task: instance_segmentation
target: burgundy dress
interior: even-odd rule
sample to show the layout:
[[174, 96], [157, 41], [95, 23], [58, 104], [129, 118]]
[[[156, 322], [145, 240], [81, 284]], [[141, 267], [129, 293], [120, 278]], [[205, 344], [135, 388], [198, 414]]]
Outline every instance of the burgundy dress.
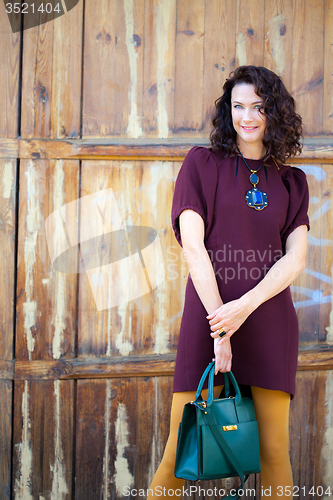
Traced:
[[[250, 173], [241, 157], [222, 158], [221, 152], [202, 147], [194, 147], [187, 154], [176, 181], [172, 210], [172, 223], [176, 238], [180, 244], [179, 217], [183, 210], [192, 209], [201, 215], [205, 226], [205, 246], [212, 261], [220, 294], [224, 303], [239, 298], [263, 279], [269, 268], [284, 254], [286, 239], [297, 226], [310, 224], [307, 213], [309, 198], [306, 176], [301, 169], [274, 163], [270, 158], [257, 174], [259, 178], [258, 188], [267, 193], [268, 206], [260, 211], [246, 205], [245, 194], [253, 187], [249, 179]], [[255, 310], [231, 337], [232, 353], [232, 370], [239, 384], [249, 385], [284, 391], [294, 395], [298, 350], [298, 322], [289, 287], [282, 292], [265, 302]], [[208, 314], [199, 298], [189, 274], [186, 288], [184, 309], [181, 323], [173, 388], [174, 392], [195, 390], [205, 368], [214, 356], [214, 342], [210, 335], [210, 326], [206, 318]], [[250, 168], [257, 170], [261, 164], [261, 160], [246, 160]], [[223, 385], [223, 374], [219, 373], [214, 379], [214, 385]]]

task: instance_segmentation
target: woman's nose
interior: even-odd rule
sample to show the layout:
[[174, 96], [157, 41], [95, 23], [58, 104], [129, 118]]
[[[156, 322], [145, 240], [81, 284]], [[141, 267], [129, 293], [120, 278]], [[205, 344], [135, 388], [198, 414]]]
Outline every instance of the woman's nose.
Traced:
[[251, 110], [245, 108], [243, 116], [243, 120], [246, 121], [252, 121], [252, 117]]

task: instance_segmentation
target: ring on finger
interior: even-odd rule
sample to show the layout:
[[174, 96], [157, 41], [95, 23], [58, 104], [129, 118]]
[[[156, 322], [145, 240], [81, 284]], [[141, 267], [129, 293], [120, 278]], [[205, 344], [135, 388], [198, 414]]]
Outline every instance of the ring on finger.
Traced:
[[220, 338], [221, 336], [221, 338], [226, 335], [226, 332], [225, 332], [223, 327], [220, 327], [218, 331], [219, 335]]

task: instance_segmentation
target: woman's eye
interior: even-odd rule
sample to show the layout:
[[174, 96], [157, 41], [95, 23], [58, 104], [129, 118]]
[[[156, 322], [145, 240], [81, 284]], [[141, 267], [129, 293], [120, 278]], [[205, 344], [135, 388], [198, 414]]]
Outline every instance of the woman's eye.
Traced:
[[234, 105], [235, 110], [236, 109], [239, 109], [243, 107], [239, 104], [238, 104]]

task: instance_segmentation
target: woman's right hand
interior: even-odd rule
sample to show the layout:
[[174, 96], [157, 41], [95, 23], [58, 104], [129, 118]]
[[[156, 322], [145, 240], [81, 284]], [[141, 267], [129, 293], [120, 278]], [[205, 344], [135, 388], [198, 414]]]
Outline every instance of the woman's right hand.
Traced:
[[232, 353], [230, 339], [226, 339], [226, 341], [221, 344], [219, 344], [220, 337], [214, 339], [215, 366], [215, 376], [219, 371], [223, 373], [231, 370], [232, 358]]

